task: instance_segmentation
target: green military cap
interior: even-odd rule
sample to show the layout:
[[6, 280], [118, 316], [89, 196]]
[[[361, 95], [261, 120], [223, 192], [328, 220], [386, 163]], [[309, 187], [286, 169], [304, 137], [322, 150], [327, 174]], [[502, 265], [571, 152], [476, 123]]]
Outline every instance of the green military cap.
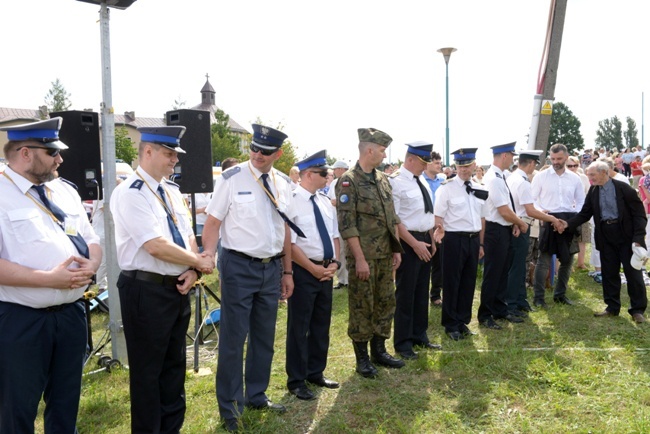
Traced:
[[359, 142], [368, 142], [380, 145], [381, 146], [387, 147], [392, 143], [392, 139], [389, 135], [384, 132], [377, 129], [371, 128], [358, 128]]

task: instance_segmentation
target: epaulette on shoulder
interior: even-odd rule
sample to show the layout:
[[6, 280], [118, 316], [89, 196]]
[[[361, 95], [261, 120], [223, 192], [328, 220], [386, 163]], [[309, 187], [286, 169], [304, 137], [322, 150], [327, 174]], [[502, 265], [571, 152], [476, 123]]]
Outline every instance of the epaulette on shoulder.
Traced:
[[78, 188], [76, 184], [62, 177], [59, 177], [58, 179], [63, 182], [69, 185], [75, 189], [76, 190], [78, 190]]
[[140, 190], [144, 183], [143, 180], [139, 179], [136, 179], [131, 185], [129, 188], [133, 188], [139, 190]]
[[399, 176], [400, 174], [400, 169], [397, 170], [393, 172], [393, 173], [388, 176], [391, 178], [395, 178]]
[[322, 191], [321, 191], [316, 192], [320, 195], [325, 197], [328, 198], [327, 194], [326, 194]]
[[495, 176], [502, 179], [503, 177], [500, 173], [496, 172], [495, 171]]
[[275, 168], [275, 173], [289, 183], [291, 183], [291, 179], [289, 176], [282, 172], [276, 169]]
[[179, 184], [176, 183], [170, 180], [165, 178], [166, 179], [163, 179], [166, 184], [174, 186], [178, 188], [180, 188]]
[[241, 172], [241, 167], [239, 166], [235, 166], [233, 167], [232, 167], [223, 172], [222, 173], [221, 175], [224, 179], [228, 179], [233, 176]]
[[451, 181], [451, 179], [448, 179], [444, 180], [441, 184], [441, 185], [445, 185]]

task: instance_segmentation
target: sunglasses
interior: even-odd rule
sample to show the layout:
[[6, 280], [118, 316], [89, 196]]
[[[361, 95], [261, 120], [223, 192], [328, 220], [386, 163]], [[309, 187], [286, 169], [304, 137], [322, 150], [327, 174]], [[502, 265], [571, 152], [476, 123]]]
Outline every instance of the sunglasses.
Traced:
[[576, 168], [579, 166], [576, 164], [574, 165], [567, 165], [568, 168]]
[[311, 171], [309, 172], [317, 174], [324, 178], [326, 178], [328, 174], [328, 172], [326, 171]]
[[24, 148], [35, 149], [44, 149], [49, 156], [54, 157], [58, 156], [60, 152], [60, 149], [51, 148], [34, 146], [23, 146], [23, 147], [16, 149], [18, 150], [24, 147]]
[[251, 142], [250, 147], [251, 152], [256, 153], [258, 152], [265, 156], [270, 156], [277, 152], [277, 149], [273, 150], [269, 150], [261, 148], [252, 143]]

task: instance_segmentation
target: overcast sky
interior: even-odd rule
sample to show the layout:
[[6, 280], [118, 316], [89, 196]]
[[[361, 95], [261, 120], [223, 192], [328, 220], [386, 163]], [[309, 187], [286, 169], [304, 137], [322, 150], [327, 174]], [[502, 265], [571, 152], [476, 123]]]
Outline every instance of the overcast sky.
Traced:
[[[199, 103], [206, 72], [216, 92], [216, 104], [248, 130], [258, 116], [272, 126], [281, 121], [300, 157], [326, 148], [331, 156], [356, 161], [357, 127], [375, 127], [393, 136], [389, 159], [404, 158], [404, 142], [429, 139], [444, 156], [445, 128], [445, 63], [437, 48], [452, 46], [458, 49], [450, 59], [450, 148], [479, 147], [480, 162], [489, 163], [489, 146], [516, 140], [523, 149], [531, 122], [533, 99], [546, 31], [550, 0], [446, 0], [398, 1], [332, 0], [325, 2], [289, 0], [137, 0], [128, 10], [110, 10], [113, 104], [116, 114], [134, 110], [139, 117], [162, 117], [180, 97], [190, 107]], [[592, 146], [599, 121], [616, 115], [624, 122], [628, 115], [636, 121], [641, 141], [642, 92], [650, 92], [650, 40], [648, 28], [650, 0], [569, 0], [555, 94], [582, 122], [581, 130], [587, 147]], [[0, 107], [34, 108], [42, 105], [52, 82], [58, 77], [71, 95], [72, 109], [98, 108], [102, 99], [100, 52], [99, 6], [72, 0], [9, 0], [0, 2], [4, 54], [0, 76]]]

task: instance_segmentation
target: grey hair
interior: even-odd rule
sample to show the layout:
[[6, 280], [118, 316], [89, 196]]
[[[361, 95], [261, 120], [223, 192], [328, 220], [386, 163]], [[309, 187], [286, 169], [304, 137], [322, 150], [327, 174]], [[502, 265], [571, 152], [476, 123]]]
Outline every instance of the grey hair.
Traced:
[[608, 164], [606, 162], [598, 160], [593, 162], [589, 165], [587, 169], [594, 169], [598, 172], [605, 173], [609, 174], [610, 168]]

